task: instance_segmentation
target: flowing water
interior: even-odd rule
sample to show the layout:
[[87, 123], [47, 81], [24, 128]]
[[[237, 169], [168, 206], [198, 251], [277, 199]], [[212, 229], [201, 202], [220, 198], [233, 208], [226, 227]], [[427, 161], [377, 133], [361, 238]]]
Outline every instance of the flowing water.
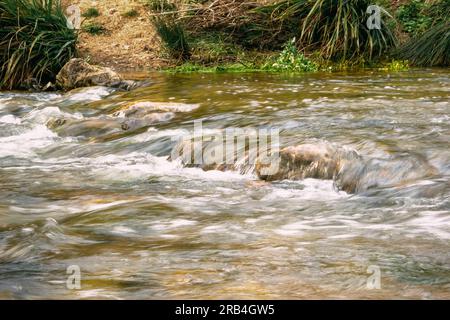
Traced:
[[[0, 298], [24, 299], [45, 298], [169, 299], [178, 298], [450, 298], [450, 102], [449, 71], [436, 69], [391, 74], [372, 72], [341, 74], [315, 74], [300, 76], [261, 74], [150, 74], [151, 85], [127, 92], [97, 87], [66, 93], [38, 93], [0, 92]], [[191, 134], [195, 120], [202, 120], [204, 129], [212, 132], [229, 128], [279, 128], [281, 147], [321, 140], [356, 149], [362, 156], [386, 159], [396, 155], [422, 157], [438, 171], [436, 175], [398, 186], [371, 189], [369, 193], [349, 194], [335, 189], [332, 181], [315, 179], [263, 183], [251, 172], [246, 174], [183, 167], [179, 161], [169, 161], [168, 157], [178, 138]], [[177, 103], [176, 112], [168, 112], [161, 118], [124, 128], [112, 116], [124, 106], [136, 102]], [[72, 290], [67, 284], [69, 266], [78, 266], [81, 273], [81, 288]]]

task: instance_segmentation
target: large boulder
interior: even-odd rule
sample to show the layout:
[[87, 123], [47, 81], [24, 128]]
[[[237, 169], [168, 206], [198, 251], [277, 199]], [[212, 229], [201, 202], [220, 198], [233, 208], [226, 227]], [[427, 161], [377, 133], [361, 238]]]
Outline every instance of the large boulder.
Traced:
[[65, 64], [56, 77], [57, 86], [66, 90], [82, 87], [97, 86], [120, 87], [125, 83], [119, 74], [109, 68], [91, 65], [82, 59], [74, 58]]
[[299, 180], [310, 178], [333, 180], [337, 189], [351, 193], [361, 193], [374, 188], [383, 188], [405, 186], [421, 179], [429, 178], [438, 175], [438, 170], [430, 164], [424, 157], [413, 154], [394, 156], [384, 159], [365, 157], [361, 156], [354, 150], [325, 142], [319, 142], [288, 147], [281, 150], [279, 166], [277, 171], [269, 175], [263, 173], [265, 166], [259, 162], [256, 163], [255, 172], [261, 180], [271, 181], [288, 179], [292, 180]]
[[351, 160], [359, 160], [359, 156], [356, 151], [325, 142], [319, 142], [287, 147], [283, 149], [279, 152], [280, 160], [277, 171], [266, 174], [264, 169], [271, 164], [266, 164], [256, 161], [255, 171], [259, 178], [267, 181], [271, 181], [287, 179], [292, 180], [301, 180], [306, 178], [329, 179], [333, 179], [345, 163]]
[[414, 154], [408, 154], [406, 155], [395, 156], [387, 159], [371, 158], [365, 158], [358, 161], [348, 161], [344, 163], [335, 177], [335, 184], [338, 189], [351, 193], [359, 193], [364, 192], [370, 189], [378, 188], [401, 187], [407, 186], [417, 181], [437, 176], [440, 172], [433, 166], [422, 156]]

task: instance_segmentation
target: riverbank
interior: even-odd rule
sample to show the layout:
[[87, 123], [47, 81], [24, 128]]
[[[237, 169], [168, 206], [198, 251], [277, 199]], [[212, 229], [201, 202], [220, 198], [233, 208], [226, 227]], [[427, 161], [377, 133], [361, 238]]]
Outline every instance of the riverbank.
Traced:
[[[278, 7], [260, 10], [262, 5], [278, 5], [284, 1], [262, 0], [253, 2], [219, 1], [163, 1], [141, 0], [128, 1], [116, 0], [105, 2], [89, 0], [63, 0], [63, 6], [78, 5], [83, 16], [82, 27], [79, 36], [78, 55], [91, 63], [113, 68], [121, 72], [133, 70], [150, 70], [169, 69], [174, 72], [257, 71], [271, 69], [269, 65], [283, 49], [282, 45], [293, 38], [296, 34], [282, 24], [292, 24], [292, 19], [302, 21], [302, 13], [290, 13], [289, 2]], [[375, 1], [393, 15], [383, 17], [390, 20], [383, 24], [383, 28], [391, 28], [399, 42], [405, 42], [415, 33], [424, 28], [432, 25], [427, 8], [439, 1], [428, 1], [424, 4], [404, 1], [381, 1]], [[330, 50], [340, 50], [337, 46], [323, 50], [299, 48], [320, 70], [344, 70], [354, 68], [378, 68], [396, 71], [408, 69], [408, 62], [393, 57], [387, 53], [373, 58], [360, 54], [335, 61], [328, 54]], [[268, 17], [274, 20], [270, 23], [260, 21]], [[389, 49], [390, 44], [381, 42], [379, 44]], [[260, 31], [265, 28], [266, 35], [262, 35]], [[174, 52], [178, 50], [186, 50], [186, 53]], [[364, 44], [357, 44], [357, 50]], [[177, 58], [180, 53], [186, 57]], [[266, 34], [273, 32], [273, 37]], [[368, 41], [379, 41], [374, 38]], [[293, 15], [288, 19], [284, 16]]]
[[[92, 34], [82, 29], [79, 35], [78, 44], [78, 55], [82, 58], [87, 59], [90, 63], [113, 68], [121, 72], [126, 72], [132, 70], [157, 69], [168, 65], [168, 61], [162, 58], [160, 52], [161, 45], [157, 35], [148, 15], [150, 12], [143, 1], [124, 1], [120, 0], [104, 1], [80, 0], [63, 0], [62, 3], [64, 9], [71, 5], [79, 6], [82, 14], [94, 9], [98, 10], [98, 16], [86, 17], [82, 17], [82, 26], [98, 26], [103, 29], [97, 34]], [[126, 12], [136, 12], [132, 17], [126, 16]]]
[[[18, 2], [8, 0], [0, 5], [0, 12], [6, 28], [0, 33], [1, 71], [0, 87], [11, 89], [45, 88], [54, 87], [56, 75], [70, 59], [77, 56], [91, 64], [112, 68], [121, 73], [154, 70], [165, 70], [171, 72], [295, 72], [336, 71], [367, 68], [394, 71], [406, 71], [410, 66], [433, 67], [449, 66], [450, 61], [449, 28], [450, 4], [448, 0], [412, 1], [407, 2], [378, 0], [374, 3], [388, 10], [382, 14], [379, 27], [369, 26], [370, 15], [366, 12], [372, 2], [365, 0], [355, 2], [339, 1], [335, 2], [300, 0], [269, 0], [247, 1], [227, 0], [203, 1], [117, 0], [105, 2], [90, 0], [62, 0], [62, 11], [57, 3], [43, 5], [35, 2]], [[78, 32], [67, 26], [66, 16], [70, 22], [76, 12], [81, 24], [76, 23]], [[68, 7], [77, 9], [68, 13]], [[50, 33], [53, 38], [45, 39]], [[34, 45], [33, 39], [40, 44]]]
[[[134, 0], [130, 1], [112, 0], [107, 2], [91, 0], [61, 0], [64, 10], [73, 5], [78, 6], [82, 15], [82, 25], [78, 40], [78, 56], [96, 65], [113, 68], [121, 73], [146, 70], [160, 70], [179, 66], [179, 62], [165, 55], [161, 38], [150, 19], [159, 13], [152, 10], [151, 0]], [[226, 41], [219, 39], [212, 33], [211, 37], [203, 37], [195, 39], [190, 39], [194, 45], [194, 57], [199, 64], [206, 67], [213, 59], [217, 64], [228, 65], [237, 59], [237, 55], [244, 55], [257, 58], [271, 53], [239, 49]], [[186, 7], [186, 1], [174, 1], [179, 5], [178, 10], [184, 12], [193, 6]], [[257, 0], [256, 2], [262, 4], [273, 2], [273, 0]]]

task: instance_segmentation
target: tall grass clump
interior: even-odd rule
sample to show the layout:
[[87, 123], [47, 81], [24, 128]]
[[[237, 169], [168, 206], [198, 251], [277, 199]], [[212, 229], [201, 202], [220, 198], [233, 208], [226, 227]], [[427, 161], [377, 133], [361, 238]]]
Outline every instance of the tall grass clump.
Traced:
[[396, 44], [396, 38], [386, 23], [381, 18], [381, 28], [370, 30], [367, 26], [367, 20], [370, 15], [366, 12], [369, 6], [373, 4], [371, 0], [285, 0], [270, 6], [272, 19], [283, 22], [288, 26], [296, 24], [297, 31], [298, 45], [308, 50], [319, 50], [322, 56], [327, 59], [350, 59], [365, 56], [369, 58], [381, 55]]
[[164, 12], [173, 11], [177, 9], [175, 3], [171, 2], [167, 0], [147, 0], [146, 4], [150, 9], [151, 10], [155, 12]]
[[0, 0], [0, 88], [10, 89], [23, 87], [26, 82], [33, 79], [39, 83], [55, 80], [56, 75], [68, 60], [74, 56], [77, 37], [77, 33], [70, 28], [61, 8], [60, 1], [44, 0]]
[[399, 57], [407, 60], [412, 64], [418, 66], [425, 66], [429, 67], [438, 66], [450, 66], [450, 21], [445, 21], [437, 24], [421, 35], [411, 39], [403, 46], [399, 49]]
[[450, 66], [450, 0], [436, 0], [434, 1], [429, 1], [421, 7], [420, 15], [427, 17], [430, 22], [425, 30], [419, 30], [412, 35], [414, 36], [408, 40], [397, 52], [399, 58], [408, 60], [411, 65], [428, 67], [441, 66]]
[[184, 61], [189, 60], [191, 54], [191, 50], [188, 42], [186, 33], [182, 24], [169, 16], [170, 17], [153, 17], [152, 21], [158, 34], [162, 40], [164, 48], [167, 52], [171, 58], [180, 61]]

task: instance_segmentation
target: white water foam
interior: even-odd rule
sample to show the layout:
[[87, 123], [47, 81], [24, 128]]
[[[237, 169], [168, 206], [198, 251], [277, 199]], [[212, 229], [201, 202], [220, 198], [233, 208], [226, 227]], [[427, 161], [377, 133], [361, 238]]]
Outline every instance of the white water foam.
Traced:
[[93, 87], [76, 89], [69, 92], [64, 96], [60, 99], [66, 102], [83, 102], [98, 101], [109, 95], [115, 91], [115, 89], [101, 86], [95, 86]]
[[50, 118], [59, 117], [69, 119], [76, 119], [80, 120], [84, 117], [79, 113], [69, 113], [61, 111], [59, 107], [47, 107], [42, 109], [35, 109], [30, 112], [25, 116], [23, 120], [42, 125], [46, 123]]
[[7, 115], [0, 117], [0, 123], [11, 124], [20, 124], [22, 123], [21, 119], [12, 115]]
[[175, 141], [176, 141], [181, 138], [189, 135], [189, 131], [185, 129], [176, 129], [162, 130], [160, 131], [152, 127], [153, 128], [149, 128], [146, 132], [132, 136], [128, 138], [127, 139], [133, 142], [138, 142], [138, 143], [151, 141], [154, 140], [161, 138], [169, 137]]
[[300, 181], [289, 181], [289, 184], [297, 185], [299, 188], [292, 188], [274, 185], [272, 187], [272, 191], [260, 200], [267, 201], [277, 201], [281, 199], [299, 201], [310, 200], [327, 201], [335, 199], [344, 199], [351, 196], [347, 193], [342, 191], [338, 191], [334, 188], [332, 180], [324, 180], [308, 178]]
[[0, 157], [12, 156], [19, 157], [31, 157], [35, 156], [34, 150], [45, 147], [53, 143], [58, 136], [44, 125], [37, 125], [30, 130], [18, 135], [5, 137], [0, 137]]
[[131, 179], [140, 180], [145, 180], [152, 176], [165, 177], [169, 177], [180, 176], [184, 178], [205, 180], [212, 181], [223, 181], [248, 179], [248, 176], [244, 176], [236, 172], [225, 172], [213, 170], [209, 171], [205, 171], [200, 168], [186, 168], [178, 161], [170, 161], [165, 157], [157, 157], [147, 153], [134, 152], [127, 155], [109, 155], [87, 160], [93, 168], [92, 170], [94, 174], [102, 178], [115, 181], [122, 181]]
[[416, 233], [426, 232], [435, 236], [440, 239], [450, 240], [450, 218], [449, 211], [423, 211], [415, 218], [410, 220], [406, 223], [409, 227], [409, 232]]

